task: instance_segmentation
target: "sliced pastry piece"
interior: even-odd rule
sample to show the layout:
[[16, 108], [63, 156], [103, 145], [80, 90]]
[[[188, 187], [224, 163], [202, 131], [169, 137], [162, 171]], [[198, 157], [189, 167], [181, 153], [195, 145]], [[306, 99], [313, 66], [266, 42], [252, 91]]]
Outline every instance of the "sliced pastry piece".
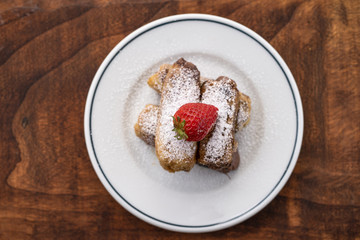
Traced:
[[196, 162], [197, 143], [183, 140], [177, 140], [173, 131], [174, 126], [172, 117], [181, 106], [190, 102], [195, 103], [200, 102], [200, 73], [195, 65], [181, 58], [172, 65], [167, 74], [163, 82], [160, 101], [158, 119], [155, 138], [155, 143], [156, 153], [162, 167], [169, 172], [184, 171], [190, 171]]
[[240, 94], [235, 83], [232, 79], [222, 76], [215, 80], [206, 81], [201, 88], [201, 101], [204, 103], [213, 105], [219, 109], [217, 121], [213, 132], [206, 137], [199, 143], [198, 158], [198, 163], [213, 169], [226, 173], [238, 167], [240, 161], [233, 161], [233, 154], [236, 154], [237, 147], [237, 143], [235, 140], [235, 134], [237, 122], [237, 117], [240, 106]]
[[138, 120], [134, 127], [135, 132], [137, 136], [145, 142], [150, 145], [155, 146], [155, 140], [156, 126], [158, 117], [159, 107], [155, 105], [149, 104], [144, 108], [139, 115]]

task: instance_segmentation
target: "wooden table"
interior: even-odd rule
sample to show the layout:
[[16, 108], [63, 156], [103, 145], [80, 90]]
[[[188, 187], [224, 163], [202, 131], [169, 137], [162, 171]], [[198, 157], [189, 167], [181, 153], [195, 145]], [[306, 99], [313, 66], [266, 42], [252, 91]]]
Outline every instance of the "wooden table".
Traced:
[[[159, 1], [151, 0], [137, 1], [117, 0], [46, 1], [4, 0], [0, 2], [0, 164], [0, 239], [240, 239], [360, 239], [360, 21], [360, 2], [355, 0], [311, 1], [288, 0], [284, 1]], [[292, 176], [280, 194], [261, 212], [243, 223], [222, 231], [204, 234], [182, 234], [159, 229], [136, 218], [119, 205], [106, 191], [97, 177], [91, 165], [84, 142], [83, 123], [84, 106], [88, 90], [95, 72], [105, 57], [118, 42], [135, 29], [151, 21], [170, 15], [191, 12], [214, 14], [234, 20], [252, 29], [269, 41], [285, 60], [294, 75], [302, 97], [305, 120], [304, 138], [300, 156]]]

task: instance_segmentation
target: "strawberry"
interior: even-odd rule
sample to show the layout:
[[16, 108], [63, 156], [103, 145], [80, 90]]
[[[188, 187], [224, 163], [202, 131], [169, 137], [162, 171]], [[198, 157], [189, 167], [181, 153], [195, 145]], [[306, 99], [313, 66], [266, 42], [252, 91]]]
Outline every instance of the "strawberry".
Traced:
[[173, 117], [174, 127], [173, 131], [176, 131], [176, 139], [185, 139], [188, 141], [199, 141], [205, 138], [205, 137], [210, 131], [213, 127], [216, 121], [218, 114], [218, 108], [212, 105], [201, 103], [187, 103], [180, 107], [177, 111]]

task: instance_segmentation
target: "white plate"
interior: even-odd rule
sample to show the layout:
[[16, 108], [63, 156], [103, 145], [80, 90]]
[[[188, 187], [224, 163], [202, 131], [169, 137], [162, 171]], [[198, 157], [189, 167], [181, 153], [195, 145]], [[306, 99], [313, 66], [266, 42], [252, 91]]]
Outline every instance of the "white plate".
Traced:
[[[121, 41], [108, 55], [97, 72], [89, 91], [85, 112], [85, 134], [88, 151], [94, 168], [100, 180], [112, 196], [127, 210], [144, 221], [165, 229], [184, 232], [206, 232], [222, 229], [244, 221], [262, 209], [277, 195], [288, 179], [296, 163], [301, 146], [303, 131], [303, 113], [300, 96], [292, 74], [278, 53], [262, 38], [254, 32], [238, 23], [215, 16], [199, 14], [187, 14], [168, 17], [150, 23], [138, 29]], [[198, 66], [202, 76], [213, 78], [225, 75], [235, 80], [240, 91], [250, 96], [252, 103], [251, 121], [249, 125], [237, 135], [241, 160], [239, 169], [226, 175], [197, 165], [189, 172], [168, 173], [159, 165], [154, 149], [135, 136], [133, 127], [142, 108], [148, 103], [159, 104], [159, 95], [146, 84], [147, 79], [163, 63], [172, 63], [182, 57]]]

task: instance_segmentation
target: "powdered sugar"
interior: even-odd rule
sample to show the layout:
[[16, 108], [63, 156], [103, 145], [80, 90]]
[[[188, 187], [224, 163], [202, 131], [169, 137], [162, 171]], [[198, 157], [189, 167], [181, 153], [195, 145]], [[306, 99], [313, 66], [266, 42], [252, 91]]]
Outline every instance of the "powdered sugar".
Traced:
[[172, 117], [176, 112], [180, 106], [190, 102], [200, 102], [199, 72], [197, 70], [193, 70], [185, 67], [179, 67], [181, 68], [169, 70], [173, 71], [171, 77], [165, 81], [163, 88], [160, 109], [160, 115], [158, 120], [157, 133], [157, 137], [162, 144], [158, 146], [163, 156], [171, 161], [176, 160], [190, 158], [194, 158], [196, 150], [196, 143], [183, 140], [178, 140], [174, 137], [175, 135], [174, 131], [172, 131], [173, 127], [173, 121]]

